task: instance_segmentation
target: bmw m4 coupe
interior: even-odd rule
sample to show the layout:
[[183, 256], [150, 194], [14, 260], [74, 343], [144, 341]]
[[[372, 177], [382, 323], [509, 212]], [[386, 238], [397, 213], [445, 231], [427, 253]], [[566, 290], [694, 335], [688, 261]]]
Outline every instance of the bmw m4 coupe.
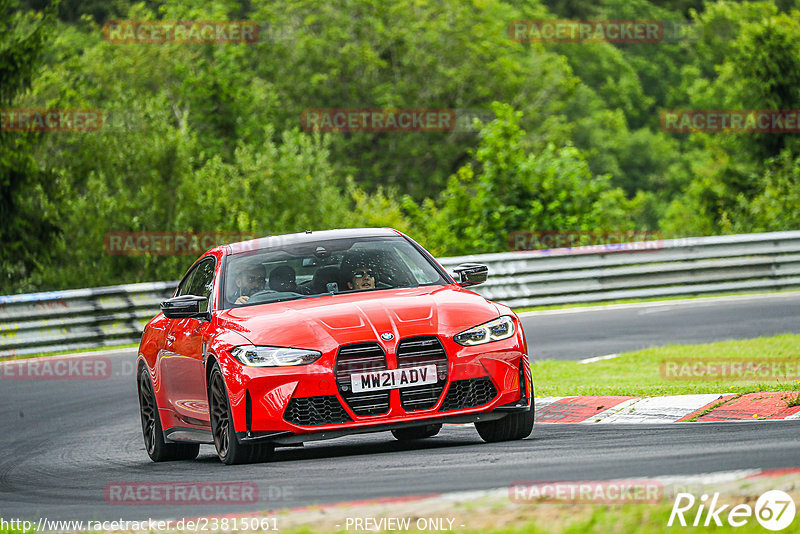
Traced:
[[393, 229], [347, 229], [274, 236], [214, 247], [198, 259], [179, 283], [173, 297], [161, 303], [161, 312], [145, 326], [138, 354], [137, 381], [145, 447], [153, 462], [196, 458], [200, 444], [213, 444], [222, 463], [235, 464], [269, 460], [276, 447], [360, 433], [390, 431], [399, 441], [434, 437], [445, 423], [473, 423], [482, 439], [489, 442], [520, 439], [531, 435], [534, 419], [533, 392], [526, 341], [519, 319], [509, 307], [488, 301], [466, 287], [486, 281], [488, 268], [477, 264], [460, 264], [451, 276], [427, 251], [409, 237]]

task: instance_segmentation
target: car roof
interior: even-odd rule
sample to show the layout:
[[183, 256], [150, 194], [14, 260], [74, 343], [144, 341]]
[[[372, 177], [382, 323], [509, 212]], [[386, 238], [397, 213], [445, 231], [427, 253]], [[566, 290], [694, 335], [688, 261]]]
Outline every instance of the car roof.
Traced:
[[347, 238], [380, 237], [394, 237], [403, 235], [398, 231], [390, 228], [355, 228], [351, 229], [338, 229], [318, 231], [309, 231], [298, 233], [268, 236], [226, 245], [227, 254], [233, 255], [270, 247], [311, 243], [324, 240]]

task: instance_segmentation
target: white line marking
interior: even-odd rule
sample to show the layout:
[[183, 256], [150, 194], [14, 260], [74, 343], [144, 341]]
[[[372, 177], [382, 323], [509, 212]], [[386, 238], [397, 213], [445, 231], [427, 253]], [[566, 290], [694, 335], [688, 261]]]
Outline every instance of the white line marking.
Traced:
[[646, 315], [665, 312], [672, 311], [672, 306], [668, 305], [669, 304], [665, 304], [659, 307], [649, 308], [644, 309], [637, 312], [638, 315]]
[[579, 364], [585, 364], [594, 363], [600, 361], [612, 359], [616, 358], [621, 355], [616, 353], [615, 354], [611, 354], [600, 356], [587, 358], [582, 360], [578, 361]]

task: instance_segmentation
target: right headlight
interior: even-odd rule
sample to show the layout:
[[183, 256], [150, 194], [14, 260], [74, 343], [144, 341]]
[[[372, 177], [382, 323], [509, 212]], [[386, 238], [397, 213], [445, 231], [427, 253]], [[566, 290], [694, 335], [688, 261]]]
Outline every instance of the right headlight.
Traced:
[[501, 317], [482, 324], [460, 333], [454, 336], [454, 341], [464, 346], [473, 346], [501, 340], [511, 337], [514, 333], [514, 324], [513, 319], [509, 316], [501, 316]]
[[310, 350], [281, 347], [245, 345], [233, 348], [229, 353], [244, 365], [258, 367], [277, 367], [302, 365], [311, 363], [321, 357], [321, 352]]

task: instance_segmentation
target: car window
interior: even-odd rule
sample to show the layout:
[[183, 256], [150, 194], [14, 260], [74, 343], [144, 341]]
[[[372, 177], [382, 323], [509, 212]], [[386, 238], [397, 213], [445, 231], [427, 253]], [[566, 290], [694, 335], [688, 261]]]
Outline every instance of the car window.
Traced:
[[200, 311], [203, 312], [207, 311], [210, 300], [214, 282], [214, 271], [215, 263], [213, 257], [198, 264], [192, 277], [191, 283], [188, 286], [188, 290], [187, 294], [206, 297], [208, 300], [200, 305]]
[[[446, 283], [437, 269], [411, 244], [403, 238], [349, 238], [314, 242], [299, 245], [258, 250], [251, 253], [233, 256], [226, 264], [226, 278], [232, 281], [227, 285], [225, 303], [229, 307], [238, 295], [235, 283], [237, 274], [256, 270], [266, 276], [264, 283], [249, 290], [251, 297], [244, 305], [259, 304], [357, 291], [390, 289]], [[369, 278], [366, 285], [361, 277]]]
[[190, 270], [184, 277], [180, 283], [175, 294], [176, 297], [179, 296], [191, 294], [189, 290], [191, 283], [193, 277], [197, 269], [196, 267]]
[[398, 248], [397, 252], [399, 256], [413, 275], [419, 285], [423, 285], [435, 283], [441, 279], [441, 275], [433, 266], [426, 262], [420, 262], [415, 258], [419, 255], [411, 256], [410, 253], [413, 249]]

